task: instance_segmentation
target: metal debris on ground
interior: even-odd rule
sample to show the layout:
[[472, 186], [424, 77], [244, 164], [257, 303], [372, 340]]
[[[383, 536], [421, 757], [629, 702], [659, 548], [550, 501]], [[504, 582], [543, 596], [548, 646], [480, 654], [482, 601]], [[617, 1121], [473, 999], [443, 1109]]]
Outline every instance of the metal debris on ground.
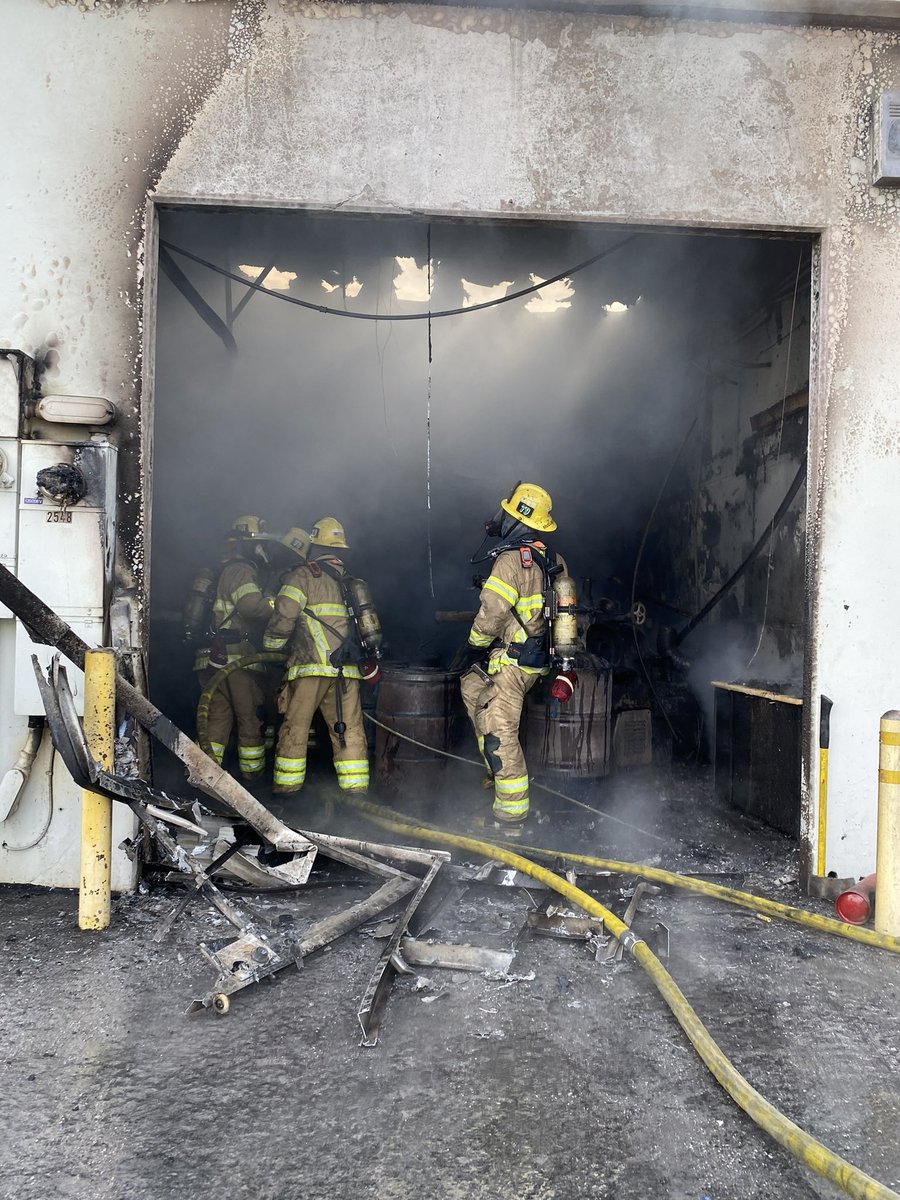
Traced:
[[[294, 830], [282, 824], [231, 778], [221, 792], [214, 785], [215, 775], [203, 770], [203, 780], [191, 779], [246, 821], [224, 825], [196, 802], [171, 797], [136, 778], [103, 772], [90, 756], [65, 670], [56, 656], [45, 677], [35, 657], [33, 661], [53, 743], [77, 785], [127, 805], [155, 843], [162, 860], [188, 889], [158, 926], [153, 940], [165, 939], [193, 899], [202, 895], [238, 932], [238, 937], [202, 944], [199, 951], [217, 975], [211, 990], [188, 1006], [188, 1013], [209, 1007], [221, 1015], [229, 1011], [231, 995], [291, 965], [302, 966], [303, 960], [365, 922], [370, 922], [406, 899], [406, 908], [397, 921], [359, 1008], [366, 1045], [375, 1044], [379, 1020], [396, 970], [393, 957], [411, 919], [449, 856], [445, 851], [411, 849]], [[319, 854], [373, 878], [380, 885], [368, 897], [314, 924], [298, 940], [290, 923], [269, 921], [250, 916], [226, 897], [211, 877], [226, 868], [243, 882], [259, 887], [300, 887], [306, 884]], [[183, 762], [195, 757], [184, 745], [190, 739], [175, 729]], [[185, 835], [191, 852], [175, 838]], [[168, 735], [174, 729], [159, 713]], [[248, 801], [235, 803], [235, 790]]]

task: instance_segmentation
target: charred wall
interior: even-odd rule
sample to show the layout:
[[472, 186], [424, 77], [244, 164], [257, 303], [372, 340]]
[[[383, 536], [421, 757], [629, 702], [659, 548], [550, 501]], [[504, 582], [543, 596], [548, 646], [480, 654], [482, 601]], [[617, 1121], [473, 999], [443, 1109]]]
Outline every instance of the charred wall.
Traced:
[[[111, 396], [123, 409], [118, 435], [129, 462], [122, 492], [124, 586], [143, 565], [139, 503], [141, 328], [140, 216], [146, 195], [201, 203], [369, 209], [822, 230], [821, 300], [813, 315], [808, 545], [811, 642], [805, 689], [835, 698], [831, 760], [829, 865], [840, 872], [863, 873], [872, 865], [874, 797], [871, 763], [879, 712], [898, 703], [883, 639], [892, 622], [897, 570], [881, 543], [893, 513], [900, 439], [894, 384], [900, 365], [892, 324], [900, 301], [900, 221], [894, 192], [869, 186], [870, 106], [877, 93], [900, 84], [898, 38], [887, 32], [494, 9], [301, 3], [106, 4], [92, 12], [31, 0], [11, 0], [5, 7], [17, 150], [8, 166], [16, 206], [2, 233], [8, 270], [0, 289], [0, 323], [4, 340], [52, 359], [55, 389]], [[20, 731], [2, 699], [3, 754], [9, 755]], [[807, 781], [807, 833], [815, 821], [815, 779]]]

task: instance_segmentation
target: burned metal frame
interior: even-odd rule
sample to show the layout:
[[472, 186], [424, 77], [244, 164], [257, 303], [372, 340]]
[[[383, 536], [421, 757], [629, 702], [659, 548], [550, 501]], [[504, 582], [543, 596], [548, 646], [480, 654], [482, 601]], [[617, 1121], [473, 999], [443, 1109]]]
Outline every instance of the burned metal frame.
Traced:
[[[283, 937], [266, 923], [250, 917], [225, 897], [209, 876], [252, 839], [243, 831], [205, 868], [183, 849], [165, 827], [166, 820], [196, 830], [199, 804], [184, 804], [140, 780], [102, 771], [89, 752], [65, 670], [55, 655], [45, 676], [35, 655], [32, 660], [52, 740], [77, 785], [125, 803], [153, 837], [167, 862], [193, 883], [154, 932], [154, 940], [163, 941], [192, 900], [202, 894], [238, 931], [240, 936], [215, 948], [201, 942], [200, 953], [217, 974], [213, 989], [189, 1005], [188, 1013], [212, 1006], [221, 1015], [229, 1010], [229, 996], [292, 964], [302, 965], [303, 959], [360, 924], [387, 911], [411, 893], [415, 893], [397, 924], [397, 944], [439, 870], [450, 856], [444, 851], [426, 851], [334, 836], [288, 831], [297, 838], [293, 861], [300, 863], [294, 882], [298, 887], [307, 881], [317, 851], [383, 881], [372, 895], [312, 926], [299, 943]], [[394, 972], [389, 955], [379, 963], [363, 1001], [374, 1030], [385, 1004]], [[255, 836], [281, 850], [285, 839], [271, 840], [257, 827]], [[404, 868], [427, 867], [424, 877]], [[226, 796], [214, 793], [223, 804], [232, 808]]]

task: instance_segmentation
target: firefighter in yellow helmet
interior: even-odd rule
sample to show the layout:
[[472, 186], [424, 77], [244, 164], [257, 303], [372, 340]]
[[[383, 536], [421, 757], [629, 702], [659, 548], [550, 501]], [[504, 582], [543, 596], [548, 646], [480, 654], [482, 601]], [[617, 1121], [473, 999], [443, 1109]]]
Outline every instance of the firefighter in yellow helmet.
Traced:
[[[225, 539], [225, 555], [217, 581], [212, 620], [214, 634], [209, 653], [209, 674], [258, 650], [266, 624], [272, 613], [272, 601], [264, 595], [260, 580], [268, 560], [266, 526], [257, 516], [242, 516], [237, 519]], [[246, 779], [255, 779], [263, 774], [265, 767], [263, 716], [265, 668], [260, 664], [233, 672], [214, 693], [209, 706], [207, 735], [215, 760], [221, 765], [232, 730], [236, 722], [239, 772]]]
[[[316, 710], [322, 713], [330, 734], [338, 785], [345, 791], [366, 792], [369, 784], [369, 766], [359, 689], [361, 677], [374, 684], [379, 676], [376, 662], [359, 663], [363, 655], [348, 608], [344, 584], [349, 578], [342, 559], [321, 550], [287, 574], [275, 599], [275, 610], [264, 635], [265, 650], [289, 650], [278, 706], [284, 718], [277, 742], [273, 793], [283, 795], [298, 792], [305, 782], [310, 725]], [[311, 530], [311, 545], [329, 551], [348, 548], [342, 525], [333, 517], [322, 518]]]
[[[501, 504], [501, 509], [486, 526], [488, 536], [500, 539], [483, 557], [473, 556], [472, 562], [492, 560], [492, 570], [481, 591], [479, 609], [469, 635], [470, 660], [487, 657], [486, 670], [476, 662], [461, 677], [461, 694], [494, 788], [493, 814], [495, 825], [512, 834], [520, 832], [529, 810], [529, 780], [524, 754], [518, 737], [524, 698], [540, 678], [550, 673], [549, 632], [544, 612], [551, 575], [558, 570], [556, 557], [541, 539], [541, 535], [556, 530], [549, 493], [535, 484], [519, 483]], [[570, 685], [565, 697], [555, 683], [554, 690], [566, 699], [574, 686], [574, 672], [569, 672]]]

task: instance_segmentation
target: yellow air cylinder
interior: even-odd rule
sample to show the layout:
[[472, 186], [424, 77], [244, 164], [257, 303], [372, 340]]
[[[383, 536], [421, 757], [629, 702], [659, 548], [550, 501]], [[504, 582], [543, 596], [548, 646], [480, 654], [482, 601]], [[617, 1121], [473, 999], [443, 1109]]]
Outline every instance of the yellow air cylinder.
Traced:
[[360, 638], [366, 650], [377, 657], [383, 644], [383, 634], [381, 625], [368, 584], [363, 579], [351, 578], [345, 581], [346, 592], [353, 610]]
[[[78, 926], [84, 930], [98, 930], [106, 928], [110, 921], [111, 859], [112, 847], [112, 800], [88, 790], [83, 789]], [[87, 650], [85, 657], [85, 684], [84, 729], [89, 750], [94, 761], [107, 771], [114, 769], [114, 733], [116, 662], [114, 650]]]
[[190, 592], [183, 611], [183, 624], [186, 637], [192, 639], [201, 638], [208, 629], [216, 578], [214, 572], [207, 568], [200, 568], [192, 582]]
[[574, 579], [564, 573], [553, 578], [552, 585], [555, 599], [552, 626], [553, 647], [556, 654], [563, 659], [572, 659], [580, 649], [576, 611], [577, 601], [577, 589]]
[[900, 935], [900, 711], [890, 710], [882, 716], [880, 724], [880, 740], [876, 864], [875, 916], [874, 923], [877, 931], [895, 936]]

